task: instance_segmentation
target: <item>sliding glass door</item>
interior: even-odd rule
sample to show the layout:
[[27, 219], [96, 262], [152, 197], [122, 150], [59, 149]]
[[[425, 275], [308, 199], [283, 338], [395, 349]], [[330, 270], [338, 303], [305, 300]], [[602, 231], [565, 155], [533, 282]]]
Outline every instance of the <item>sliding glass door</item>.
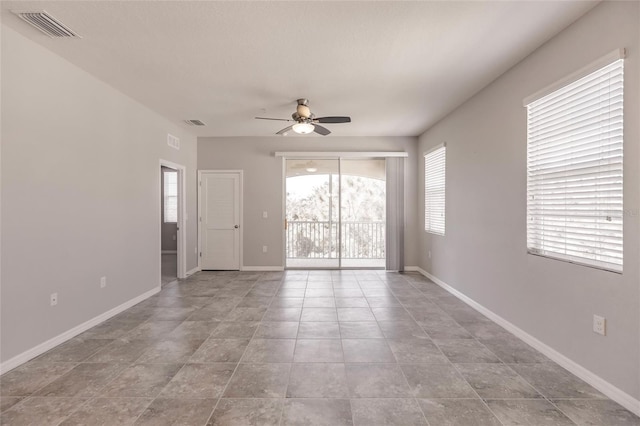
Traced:
[[377, 159], [286, 159], [285, 163], [286, 173], [286, 217], [285, 232], [286, 268], [376, 268], [385, 266], [385, 160]]
[[350, 159], [340, 161], [340, 178], [341, 262], [342, 267], [358, 268], [385, 267], [385, 204], [386, 198], [385, 175], [385, 159]]

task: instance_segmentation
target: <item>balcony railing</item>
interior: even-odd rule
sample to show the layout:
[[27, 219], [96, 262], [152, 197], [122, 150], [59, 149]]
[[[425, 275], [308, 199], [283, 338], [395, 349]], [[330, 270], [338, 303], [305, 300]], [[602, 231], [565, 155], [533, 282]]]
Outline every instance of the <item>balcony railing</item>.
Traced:
[[286, 233], [286, 257], [290, 259], [338, 259], [341, 254], [342, 259], [385, 259], [385, 225], [384, 221], [350, 222], [342, 222], [340, 231], [341, 249], [338, 250], [339, 235], [338, 230], [338, 223], [326, 221], [288, 221]]

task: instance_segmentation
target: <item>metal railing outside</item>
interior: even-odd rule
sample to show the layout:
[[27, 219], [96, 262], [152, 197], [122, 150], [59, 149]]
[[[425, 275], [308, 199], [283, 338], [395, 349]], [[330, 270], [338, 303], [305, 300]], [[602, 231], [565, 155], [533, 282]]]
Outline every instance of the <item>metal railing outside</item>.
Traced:
[[[338, 230], [338, 223], [327, 221], [287, 221], [286, 238], [286, 257], [292, 259], [298, 258], [317, 259], [333, 259], [339, 257], [338, 242], [339, 237]], [[341, 222], [341, 235], [342, 245], [340, 250], [343, 259], [385, 259], [385, 221], [365, 221], [363, 222]]]

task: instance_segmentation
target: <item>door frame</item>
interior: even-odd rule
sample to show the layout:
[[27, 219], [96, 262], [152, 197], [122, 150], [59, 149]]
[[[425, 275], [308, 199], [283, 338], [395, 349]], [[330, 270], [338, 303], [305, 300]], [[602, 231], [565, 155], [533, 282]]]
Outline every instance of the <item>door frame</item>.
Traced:
[[[286, 255], [287, 249], [287, 236], [286, 219], [287, 209], [286, 182], [287, 178], [286, 173], [286, 161], [299, 158], [306, 159], [308, 157], [282, 156], [282, 220], [281, 222], [283, 227], [282, 230], [282, 265], [285, 270], [289, 269], [292, 270], [300, 269], [309, 270], [307, 269], [328, 270], [343, 269], [342, 265], [341, 244], [341, 239], [342, 239], [340, 222], [337, 228], [338, 230], [337, 240], [338, 246], [338, 264], [337, 268], [333, 266], [307, 267], [287, 267], [287, 259]], [[340, 176], [340, 164], [341, 157], [316, 155], [308, 158], [320, 160], [336, 160], [338, 165], [338, 176]], [[341, 212], [341, 197], [339, 194], [338, 199], [338, 211]], [[340, 193], [340, 189], [341, 179], [338, 179], [338, 193]]]
[[238, 245], [239, 255], [239, 270], [244, 271], [243, 254], [243, 230], [244, 226], [243, 215], [243, 189], [244, 171], [239, 169], [232, 170], [226, 169], [206, 169], [197, 171], [198, 199], [198, 211], [197, 230], [198, 252], [197, 256], [198, 260], [198, 269], [201, 270], [202, 250], [201, 225], [202, 211], [202, 186], [201, 186], [203, 174], [238, 174], [239, 178], [239, 198], [238, 202], [239, 214], [239, 241]]
[[162, 215], [161, 210], [163, 209], [162, 188], [162, 166], [176, 170], [178, 174], [178, 207], [177, 230], [177, 278], [182, 279], [186, 278], [186, 207], [186, 181], [185, 176], [187, 167], [167, 160], [159, 159], [159, 197], [160, 205], [158, 210], [159, 238], [158, 251], [160, 258], [160, 267], [159, 282], [162, 283]]
[[[357, 159], [385, 159], [395, 157], [407, 158], [409, 153], [402, 151], [330, 151], [325, 152], [319, 151], [278, 151], [274, 153], [274, 157], [281, 157], [282, 173], [282, 222], [282, 264], [284, 269], [310, 269], [308, 268], [297, 268], [293, 267], [289, 268], [286, 265], [286, 230], [284, 225], [286, 220], [286, 161], [289, 159], [321, 159], [338, 160], [340, 165], [340, 160]], [[340, 265], [339, 269], [343, 270], [356, 269], [364, 269], [355, 267], [343, 267], [340, 255]], [[313, 268], [314, 269], [336, 269], [329, 267]], [[341, 238], [340, 229], [339, 234], [339, 244], [341, 244]], [[367, 269], [385, 269], [383, 268], [364, 268]], [[339, 197], [339, 203], [341, 203], [341, 197]]]

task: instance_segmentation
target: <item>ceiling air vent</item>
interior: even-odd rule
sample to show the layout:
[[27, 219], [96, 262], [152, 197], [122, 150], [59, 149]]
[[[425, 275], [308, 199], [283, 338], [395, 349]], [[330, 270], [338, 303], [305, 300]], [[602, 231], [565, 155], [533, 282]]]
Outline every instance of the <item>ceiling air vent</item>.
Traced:
[[204, 124], [202, 121], [195, 119], [188, 119], [190, 120], [185, 120], [186, 123], [191, 126], [205, 126], [205, 122]]
[[12, 11], [16, 15], [50, 37], [55, 38], [66, 38], [70, 37], [77, 38], [81, 38], [79, 35], [45, 11], [30, 12], [20, 11]]

